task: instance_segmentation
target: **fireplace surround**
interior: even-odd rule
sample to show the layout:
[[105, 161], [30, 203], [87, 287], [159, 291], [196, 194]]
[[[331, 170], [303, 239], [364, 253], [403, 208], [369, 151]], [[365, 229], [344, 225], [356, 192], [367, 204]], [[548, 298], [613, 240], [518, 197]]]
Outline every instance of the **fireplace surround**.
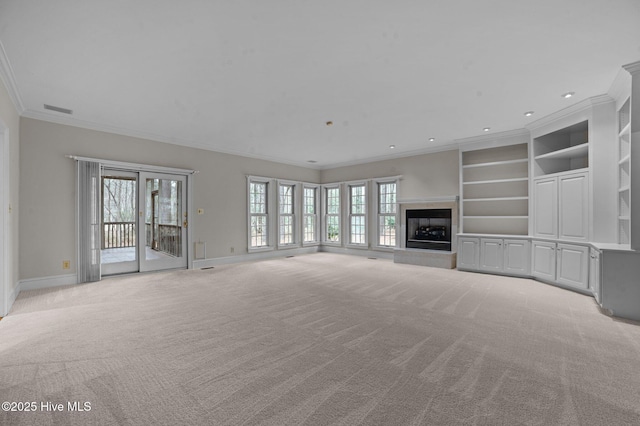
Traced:
[[[458, 220], [458, 196], [447, 196], [420, 200], [398, 200], [398, 209], [400, 222], [400, 247], [394, 250], [394, 262], [451, 269], [456, 267]], [[445, 216], [418, 219], [417, 224], [411, 224], [415, 215], [421, 216], [424, 210], [430, 210], [434, 216]], [[415, 238], [416, 228], [418, 232], [418, 238]]]

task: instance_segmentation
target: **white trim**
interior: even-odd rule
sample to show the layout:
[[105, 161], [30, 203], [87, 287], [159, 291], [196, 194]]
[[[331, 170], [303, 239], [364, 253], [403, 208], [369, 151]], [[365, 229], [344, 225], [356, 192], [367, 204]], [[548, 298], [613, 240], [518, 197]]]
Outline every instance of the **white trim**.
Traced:
[[[301, 213], [300, 227], [301, 243], [303, 247], [316, 246], [321, 243], [321, 224], [322, 218], [321, 200], [322, 186], [318, 184], [306, 183], [302, 183], [301, 188], [301, 205], [300, 209]], [[315, 222], [314, 233], [315, 240], [311, 241], [305, 242], [305, 222], [306, 216], [315, 216]], [[307, 214], [304, 208], [305, 206], [305, 189], [315, 189], [314, 209], [315, 213], [312, 215]]]
[[0, 40], [0, 78], [3, 82], [6, 88], [10, 98], [19, 115], [23, 114], [25, 112], [25, 108], [18, 90], [18, 88], [13, 70], [3, 45]]
[[[344, 242], [344, 247], [361, 250], [364, 249], [369, 249], [370, 243], [370, 231], [369, 229], [371, 204], [370, 189], [370, 180], [359, 180], [346, 182], [344, 183], [346, 199], [345, 208], [346, 206], [345, 224], [346, 230]], [[351, 232], [351, 203], [352, 201], [351, 188], [364, 186], [365, 204], [364, 202], [365, 213], [355, 215], [364, 217], [364, 234], [365, 242], [362, 244], [352, 243]]]
[[10, 202], [11, 194], [9, 165], [10, 161], [9, 135], [9, 131], [0, 120], [0, 229], [0, 316], [4, 316], [9, 312], [17, 294], [13, 295], [15, 291], [12, 280], [12, 264], [10, 256], [11, 250], [10, 244], [11, 238], [11, 229], [10, 222], [11, 218], [10, 209]]
[[[614, 101], [607, 93], [589, 98], [563, 109], [541, 118], [527, 125], [526, 128], [532, 133], [532, 137], [538, 137], [537, 131], [546, 126], [553, 125], [563, 127], [564, 125], [559, 121], [580, 113], [591, 113], [591, 109], [595, 106]], [[544, 129], [543, 134], [551, 130]]]
[[219, 257], [194, 261], [194, 269], [206, 268], [221, 265], [264, 260], [276, 258], [314, 253], [321, 251], [319, 246], [312, 246], [303, 248], [299, 247], [281, 251], [270, 249], [232, 256]]
[[67, 285], [73, 285], [77, 284], [77, 274], [67, 274], [65, 275], [53, 276], [36, 278], [20, 280], [19, 284], [20, 292], [25, 291], [49, 288]]
[[105, 159], [94, 158], [71, 155], [67, 155], [66, 157], [78, 161], [87, 161], [100, 163], [101, 166], [113, 169], [120, 169], [130, 171], [143, 172], [162, 173], [180, 175], [188, 175], [198, 173], [198, 171], [194, 170], [168, 167], [145, 164], [124, 162]]
[[[267, 178], [257, 176], [247, 175], [246, 196], [246, 212], [247, 224], [246, 228], [247, 236], [247, 253], [254, 253], [270, 251], [275, 250], [275, 245], [273, 244], [274, 226], [274, 222], [272, 219], [273, 202], [272, 201], [275, 184], [275, 179]], [[265, 193], [266, 197], [265, 213], [267, 226], [267, 246], [252, 247], [251, 242], [251, 198], [251, 185], [253, 182], [266, 184], [266, 189]]]
[[640, 72], [640, 61], [637, 61], [632, 63], [624, 65], [621, 67], [623, 68], [631, 74], [636, 74], [634, 73]]
[[[276, 210], [277, 214], [276, 235], [276, 245], [277, 249], [286, 249], [297, 248], [301, 246], [300, 229], [300, 221], [298, 212], [300, 204], [300, 182], [281, 179], [276, 179]], [[287, 216], [291, 216], [293, 221], [292, 228], [292, 242], [284, 244], [280, 242], [280, 221], [281, 217], [280, 204], [280, 188], [283, 186], [288, 186], [292, 188], [292, 214], [284, 214]]]
[[459, 196], [455, 196], [432, 197], [424, 199], [398, 199], [396, 203], [401, 204], [427, 203], [446, 202], [459, 202]]
[[92, 122], [61, 114], [51, 113], [47, 111], [37, 111], [25, 108], [20, 111], [22, 117], [75, 127], [141, 139], [198, 149], [231, 155], [262, 160], [312, 169], [321, 170], [320, 166], [304, 162], [289, 160], [262, 154], [257, 154], [231, 149], [217, 147], [213, 148], [209, 145], [199, 141], [163, 136], [147, 131], [126, 128], [108, 124]]
[[522, 143], [528, 143], [530, 138], [529, 130], [525, 129], [516, 129], [518, 130], [506, 131], [461, 139], [457, 140], [460, 151], [465, 151], [504, 146]]

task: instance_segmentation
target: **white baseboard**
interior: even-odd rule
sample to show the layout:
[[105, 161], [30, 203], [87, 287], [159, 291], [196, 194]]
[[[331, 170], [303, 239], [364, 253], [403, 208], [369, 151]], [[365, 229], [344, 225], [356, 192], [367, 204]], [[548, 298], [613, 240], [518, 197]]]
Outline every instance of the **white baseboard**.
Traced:
[[21, 280], [19, 284], [19, 291], [24, 291], [48, 288], [66, 285], [77, 284], [77, 274], [69, 274], [67, 275], [54, 276], [46, 277], [42, 277], [30, 279]]
[[232, 256], [223, 257], [200, 260], [194, 260], [193, 265], [193, 269], [211, 267], [226, 264], [231, 264], [244, 262], [270, 259], [282, 257], [300, 255], [305, 254], [316, 253], [320, 250], [319, 246], [313, 246], [309, 247], [275, 250], [243, 254]]
[[[6, 294], [7, 299], [5, 306], [0, 306], [0, 318], [8, 315], [20, 291], [20, 283], [18, 282], [16, 286], [13, 286], [13, 289]], [[6, 311], [4, 310], [6, 306]]]

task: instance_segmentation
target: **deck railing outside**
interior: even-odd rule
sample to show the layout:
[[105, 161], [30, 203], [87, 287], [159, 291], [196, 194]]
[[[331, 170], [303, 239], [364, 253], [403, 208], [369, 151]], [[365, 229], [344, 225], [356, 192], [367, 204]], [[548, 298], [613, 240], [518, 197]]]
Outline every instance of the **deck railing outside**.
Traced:
[[103, 227], [102, 244], [102, 249], [117, 248], [132, 247], [136, 247], [136, 226], [135, 222], [105, 222]]

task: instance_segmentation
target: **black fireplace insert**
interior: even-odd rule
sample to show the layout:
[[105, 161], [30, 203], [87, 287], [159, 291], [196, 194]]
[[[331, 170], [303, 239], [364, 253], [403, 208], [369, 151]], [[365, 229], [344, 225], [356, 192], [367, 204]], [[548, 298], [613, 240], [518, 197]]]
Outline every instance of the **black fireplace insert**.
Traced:
[[433, 250], [451, 251], [451, 223], [452, 209], [415, 209], [413, 210], [406, 210], [406, 248], [413, 248]]

